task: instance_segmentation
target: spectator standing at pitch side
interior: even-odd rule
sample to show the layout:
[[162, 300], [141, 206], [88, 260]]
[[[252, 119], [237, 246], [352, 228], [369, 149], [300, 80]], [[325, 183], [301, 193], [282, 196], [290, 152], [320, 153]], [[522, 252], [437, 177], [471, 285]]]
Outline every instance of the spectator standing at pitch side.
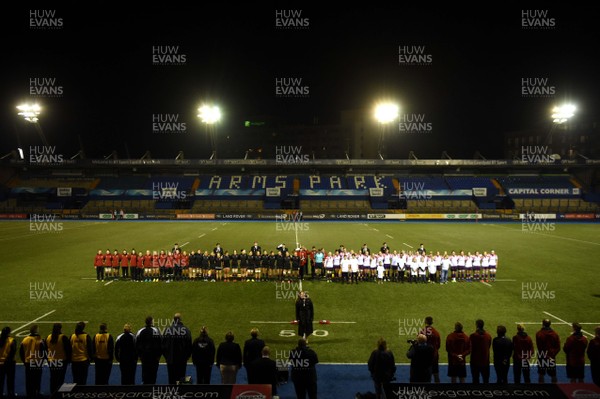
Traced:
[[447, 336], [446, 341], [446, 350], [448, 354], [448, 376], [451, 377], [451, 382], [456, 384], [457, 380], [461, 383], [465, 383], [466, 371], [466, 358], [470, 353], [470, 343], [469, 338], [463, 331], [463, 327], [460, 322], [456, 322], [454, 331]]
[[511, 340], [506, 337], [506, 327], [500, 324], [497, 328], [497, 337], [494, 338], [492, 342], [493, 354], [493, 363], [497, 378], [497, 383], [502, 384], [508, 383], [508, 373], [510, 366], [510, 360], [513, 350], [513, 344]]
[[533, 357], [534, 349], [532, 340], [524, 330], [523, 325], [519, 324], [517, 327], [517, 334], [512, 338], [513, 346], [513, 369], [514, 383], [519, 384], [522, 373], [525, 384], [530, 384], [530, 359]]
[[289, 360], [291, 364], [291, 378], [294, 384], [297, 399], [305, 399], [308, 395], [308, 399], [317, 399], [317, 382], [316, 365], [318, 362], [318, 358], [316, 353], [312, 349], [308, 347], [305, 339], [300, 338], [298, 341], [298, 345], [294, 350], [290, 351], [290, 355]]
[[196, 368], [197, 384], [210, 384], [212, 368], [215, 361], [215, 353], [216, 351], [214, 341], [209, 337], [207, 327], [202, 327], [200, 334], [192, 343], [192, 360]]
[[220, 344], [217, 350], [216, 357], [216, 363], [220, 370], [222, 379], [222, 384], [236, 384], [237, 373], [242, 364], [242, 352], [240, 346], [234, 340], [234, 335], [230, 330], [225, 337], [225, 341]]
[[426, 336], [428, 345], [432, 346], [434, 350], [434, 356], [432, 364], [432, 373], [433, 379], [435, 383], [440, 383], [439, 372], [439, 350], [441, 346], [441, 337], [439, 333], [433, 326], [433, 318], [429, 316], [425, 318], [425, 327], [419, 332]]
[[6, 326], [2, 330], [0, 334], [0, 397], [3, 397], [4, 387], [4, 383], [6, 380], [7, 392], [7, 397], [11, 398], [15, 397], [15, 377], [16, 363], [15, 359], [16, 351], [16, 340], [10, 336], [11, 331], [10, 327]]
[[251, 338], [245, 341], [243, 349], [243, 364], [246, 369], [248, 380], [252, 379], [250, 375], [252, 373], [251, 366], [254, 361], [262, 357], [262, 350], [265, 346], [265, 342], [261, 339], [258, 338], [259, 332], [257, 328], [253, 328], [250, 333], [251, 334]]
[[135, 385], [135, 377], [137, 365], [137, 361], [136, 340], [135, 336], [131, 331], [131, 324], [124, 324], [123, 333], [117, 336], [115, 343], [115, 357], [119, 364], [121, 375], [121, 385]]
[[572, 325], [573, 332], [567, 339], [564, 345], [563, 349], [566, 354], [567, 359], [566, 364], [567, 377], [569, 378], [571, 383], [583, 383], [584, 378], [585, 358], [585, 352], [588, 344], [588, 340], [582, 333], [582, 328], [580, 324], [575, 321]]
[[470, 365], [473, 382], [475, 384], [479, 383], [479, 376], [481, 375], [483, 384], [489, 383], [490, 367], [490, 349], [492, 341], [492, 337], [488, 332], [484, 330], [484, 321], [479, 318], [476, 322], [476, 331], [469, 336], [471, 350], [470, 357]]
[[41, 382], [43, 366], [45, 359], [46, 348], [45, 343], [39, 334], [38, 326], [33, 324], [30, 328], [30, 334], [23, 339], [20, 348], [20, 358], [24, 364], [25, 374], [26, 393], [28, 398], [37, 398], [41, 396], [40, 392], [41, 388]]
[[72, 350], [70, 341], [68, 337], [62, 333], [62, 323], [55, 323], [53, 326], [52, 333], [47, 337], [46, 342], [48, 352], [48, 362], [50, 374], [50, 390], [52, 395], [61, 387], [64, 382], [68, 363], [69, 363], [72, 355]]
[[99, 331], [94, 338], [94, 349], [95, 371], [95, 385], [108, 385], [109, 380], [112, 368], [114, 353], [114, 341], [112, 335], [108, 332], [106, 323], [100, 323]]
[[278, 371], [276, 362], [270, 358], [270, 349], [268, 346], [264, 346], [261, 351], [261, 356], [250, 364], [252, 371], [251, 378], [247, 381], [251, 384], [270, 384], [272, 388], [272, 395], [277, 395]]
[[163, 352], [167, 365], [169, 384], [173, 385], [182, 380], [186, 374], [187, 360], [190, 358], [192, 350], [192, 343], [191, 332], [182, 322], [180, 313], [176, 313], [170, 326], [166, 328], [163, 334], [162, 346]]
[[536, 341], [538, 360], [538, 383], [544, 383], [545, 374], [549, 375], [552, 383], [557, 383], [556, 370], [556, 355], [561, 351], [560, 339], [558, 335], [551, 327], [551, 323], [549, 319], [544, 319], [542, 322], [542, 327], [536, 334]]
[[368, 367], [372, 380], [373, 380], [376, 393], [376, 398], [379, 399], [383, 397], [383, 384], [388, 383], [395, 379], [396, 366], [393, 353], [387, 348], [387, 343], [385, 339], [381, 337], [377, 343], [377, 348], [372, 352], [368, 361]]
[[590, 361], [590, 366], [593, 383], [600, 387], [600, 326], [595, 328], [595, 336], [590, 342], [587, 350], [587, 354]]
[[73, 382], [79, 385], [86, 385], [88, 376], [89, 365], [91, 360], [94, 356], [94, 346], [91, 337], [84, 331], [86, 324], [81, 321], [76, 324], [75, 330], [70, 339], [72, 349], [71, 364], [71, 369], [73, 378]]
[[159, 330], [153, 326], [153, 320], [152, 316], [147, 316], [145, 320], [145, 327], [139, 330], [136, 335], [136, 349], [142, 365], [142, 383], [146, 385], [151, 385], [156, 384], [157, 375], [160, 357], [161, 357], [161, 336]]
[[431, 383], [432, 369], [434, 358], [434, 348], [427, 343], [427, 337], [423, 334], [419, 334], [416, 341], [412, 345], [407, 353], [407, 357], [411, 359], [410, 372], [410, 383]]

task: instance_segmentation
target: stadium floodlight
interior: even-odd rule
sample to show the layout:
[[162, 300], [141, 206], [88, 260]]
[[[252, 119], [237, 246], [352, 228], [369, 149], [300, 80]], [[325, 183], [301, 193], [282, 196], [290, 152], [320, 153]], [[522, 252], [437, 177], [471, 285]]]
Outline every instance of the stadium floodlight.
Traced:
[[379, 103], [375, 106], [375, 110], [374, 115], [376, 120], [380, 123], [384, 124], [392, 122], [399, 117], [399, 106], [396, 104], [387, 102], [385, 103]]
[[221, 112], [218, 106], [203, 105], [197, 109], [199, 113], [198, 116], [203, 123], [209, 124], [213, 124], [218, 122], [221, 118]]
[[37, 123], [39, 119], [38, 117], [41, 112], [41, 106], [37, 104], [22, 104], [16, 107], [19, 110], [18, 115], [23, 117], [27, 121], [31, 123]]
[[574, 116], [576, 108], [573, 104], [566, 104], [559, 106], [555, 106], [552, 111], [552, 115], [553, 122], [557, 124], [561, 124], [567, 122], [570, 118]]

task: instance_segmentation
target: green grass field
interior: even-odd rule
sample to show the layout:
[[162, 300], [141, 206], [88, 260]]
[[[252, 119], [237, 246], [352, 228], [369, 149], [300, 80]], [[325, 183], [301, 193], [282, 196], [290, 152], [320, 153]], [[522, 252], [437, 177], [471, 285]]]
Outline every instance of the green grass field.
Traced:
[[[386, 337], [399, 362], [405, 362], [406, 340], [412, 337], [413, 320], [431, 315], [444, 339], [456, 321], [462, 321], [467, 333], [473, 332], [475, 319], [482, 317], [494, 337], [497, 324], [504, 324], [513, 336], [516, 322], [526, 322], [530, 335], [539, 330], [541, 319], [549, 317], [563, 342], [571, 331], [567, 322], [600, 323], [600, 287], [598, 273], [600, 254], [600, 226], [595, 224], [557, 224], [552, 231], [522, 232], [521, 224], [449, 223], [418, 223], [306, 222], [297, 232], [299, 242], [309, 248], [313, 245], [332, 250], [342, 244], [357, 251], [364, 242], [376, 249], [386, 240], [393, 250], [416, 248], [422, 241], [428, 250], [495, 250], [499, 257], [498, 282], [488, 285], [482, 283], [428, 284], [364, 283], [353, 286], [306, 281], [302, 287], [309, 291], [315, 304], [315, 318], [348, 323], [315, 326], [317, 336], [311, 338], [311, 346], [318, 352], [321, 362], [365, 363], [379, 336]], [[283, 229], [274, 222], [62, 222], [62, 232], [31, 232], [29, 222], [0, 222], [0, 241], [3, 255], [0, 284], [2, 296], [1, 325], [10, 325], [20, 337], [28, 331], [28, 323], [36, 319], [44, 336], [50, 333], [52, 321], [64, 321], [64, 331], [71, 333], [77, 320], [89, 321], [88, 332], [96, 332], [99, 323], [107, 322], [113, 335], [120, 333], [125, 322], [132, 323], [135, 329], [140, 328], [146, 315], [153, 315], [160, 327], [178, 311], [195, 336], [204, 324], [218, 344], [230, 329], [240, 344], [249, 337], [249, 329], [255, 325], [274, 351], [291, 350], [296, 342], [295, 327], [288, 322], [294, 318], [293, 300], [284, 298], [296, 285], [278, 286], [274, 283], [216, 283], [193, 281], [172, 283], [94, 282], [93, 257], [98, 249], [169, 250], [176, 241], [186, 250], [212, 249], [217, 241], [227, 250], [249, 248], [255, 240], [269, 251], [284, 241], [291, 249], [297, 240], [293, 229]], [[524, 299], [523, 283], [545, 284], [543, 291], [553, 291], [552, 300]], [[43, 283], [54, 285], [51, 291], [60, 292], [60, 298], [35, 300], [31, 298]], [[595, 325], [583, 324], [586, 332], [592, 332]], [[557, 363], [566, 362], [562, 353]]]

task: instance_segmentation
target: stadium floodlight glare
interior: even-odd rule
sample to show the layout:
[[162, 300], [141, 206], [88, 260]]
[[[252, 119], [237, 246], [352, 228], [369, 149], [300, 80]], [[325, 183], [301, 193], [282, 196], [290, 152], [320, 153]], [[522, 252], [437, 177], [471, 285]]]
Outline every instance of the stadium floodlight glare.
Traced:
[[380, 123], [385, 124], [394, 121], [399, 115], [399, 105], [392, 103], [380, 103], [375, 106], [375, 111], [374, 115], [376, 120]]
[[38, 116], [40, 115], [41, 111], [41, 106], [37, 104], [22, 104], [16, 107], [19, 110], [18, 115], [23, 117], [27, 122], [35, 123], [39, 120]]
[[574, 116], [576, 108], [573, 104], [566, 104], [559, 106], [555, 106], [552, 111], [553, 123], [560, 124], [564, 123]]
[[212, 124], [217, 123], [221, 118], [221, 112], [218, 106], [204, 105], [198, 108], [199, 113], [197, 116], [201, 119], [203, 123]]

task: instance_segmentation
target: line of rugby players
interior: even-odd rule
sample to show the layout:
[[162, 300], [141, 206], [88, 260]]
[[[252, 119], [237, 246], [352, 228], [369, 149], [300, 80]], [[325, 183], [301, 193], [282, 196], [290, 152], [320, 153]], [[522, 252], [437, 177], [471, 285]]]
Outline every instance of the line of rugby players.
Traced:
[[203, 280], [208, 281], [262, 281], [302, 279], [306, 277], [346, 283], [356, 283], [360, 281], [437, 282], [444, 284], [450, 281], [495, 281], [498, 258], [494, 250], [479, 252], [427, 252], [422, 243], [416, 251], [391, 251], [385, 242], [377, 253], [372, 253], [365, 243], [358, 252], [347, 249], [342, 245], [333, 252], [326, 252], [313, 246], [311, 251], [301, 246], [290, 252], [284, 244], [279, 245], [275, 251], [265, 251], [255, 242], [248, 252], [244, 249], [230, 253], [217, 244], [212, 250], [184, 252], [176, 243], [170, 251], [122, 251], [98, 250], [94, 260], [97, 281], [120, 278], [141, 281]]

